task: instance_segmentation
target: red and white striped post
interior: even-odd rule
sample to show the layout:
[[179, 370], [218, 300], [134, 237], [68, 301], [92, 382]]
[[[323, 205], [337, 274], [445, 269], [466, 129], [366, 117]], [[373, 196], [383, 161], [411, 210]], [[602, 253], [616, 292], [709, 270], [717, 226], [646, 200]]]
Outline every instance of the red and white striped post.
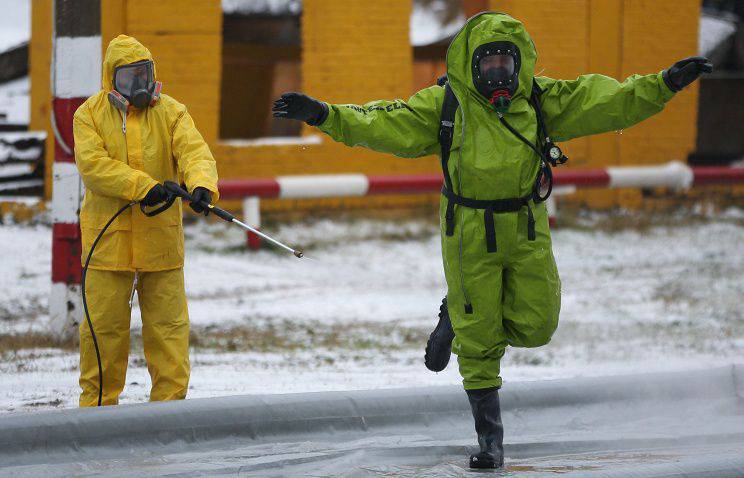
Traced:
[[74, 143], [72, 125], [74, 112], [87, 98], [100, 90], [101, 67], [100, 0], [54, 0], [54, 28], [52, 78], [53, 104], [51, 120], [55, 138], [55, 152], [53, 168], [52, 212], [53, 224], [52, 255], [52, 286], [49, 303], [50, 325], [51, 332], [62, 337], [73, 335], [82, 316], [80, 294], [81, 266], [80, 258], [81, 252], [79, 212], [83, 191], [83, 186], [74, 161]]

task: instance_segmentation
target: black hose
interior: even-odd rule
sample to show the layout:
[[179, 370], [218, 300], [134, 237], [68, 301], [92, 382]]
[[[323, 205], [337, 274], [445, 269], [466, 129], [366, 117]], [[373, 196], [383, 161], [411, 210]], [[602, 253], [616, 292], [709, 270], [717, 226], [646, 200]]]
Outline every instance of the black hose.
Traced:
[[85, 286], [88, 267], [94, 251], [98, 243], [105, 232], [118, 216], [131, 207], [138, 203], [136, 202], [130, 202], [115, 213], [99, 233], [91, 247], [82, 270], [81, 284], [82, 290], [82, 298], [84, 311], [95, 349], [98, 367], [99, 383], [98, 403], [97, 406], [101, 407], [102, 403], [103, 377], [100, 351], [97, 340], [89, 313], [87, 304]]

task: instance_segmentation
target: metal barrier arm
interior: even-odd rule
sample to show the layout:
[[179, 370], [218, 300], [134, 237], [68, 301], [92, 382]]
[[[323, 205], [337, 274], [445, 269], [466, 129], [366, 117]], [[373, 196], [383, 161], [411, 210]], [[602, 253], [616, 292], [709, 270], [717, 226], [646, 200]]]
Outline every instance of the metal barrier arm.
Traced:
[[[270, 178], [219, 181], [221, 199], [243, 199], [244, 218], [248, 224], [254, 227], [260, 227], [260, 198], [287, 198], [300, 199], [366, 196], [392, 194], [423, 194], [440, 192], [442, 185], [441, 174], [420, 175], [368, 176], [361, 174], [339, 174], [335, 175], [301, 175]], [[744, 168], [718, 167], [690, 167], [680, 162], [670, 162], [662, 165], [623, 167], [610, 167], [603, 169], [558, 169], [553, 172], [556, 186], [570, 189], [605, 188], [631, 188], [668, 187], [678, 191], [698, 186], [744, 183]], [[248, 246], [254, 249], [260, 246], [259, 238], [248, 232]]]

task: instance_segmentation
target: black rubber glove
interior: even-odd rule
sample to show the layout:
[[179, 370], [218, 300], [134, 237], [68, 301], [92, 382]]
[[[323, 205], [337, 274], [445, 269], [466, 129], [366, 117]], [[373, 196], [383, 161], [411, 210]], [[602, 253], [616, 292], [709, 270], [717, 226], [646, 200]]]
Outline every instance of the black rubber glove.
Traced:
[[677, 92], [681, 90], [699, 78], [704, 73], [711, 73], [714, 67], [708, 58], [699, 56], [697, 57], [689, 57], [676, 63], [668, 69], [663, 71], [662, 76], [665, 83], [672, 91]]
[[279, 118], [291, 119], [303, 121], [312, 126], [322, 124], [328, 116], [328, 108], [326, 104], [304, 94], [292, 92], [283, 94], [280, 98], [275, 101], [272, 108], [273, 116]]
[[165, 202], [168, 198], [168, 194], [162, 184], [157, 184], [151, 188], [140, 202], [149, 207]]
[[207, 189], [203, 187], [196, 187], [191, 194], [193, 201], [190, 202], [189, 205], [192, 210], [199, 214], [203, 213], [206, 217], [209, 213], [209, 209], [201, 204], [202, 202], [206, 204], [211, 204], [212, 199], [211, 196], [211, 192]]

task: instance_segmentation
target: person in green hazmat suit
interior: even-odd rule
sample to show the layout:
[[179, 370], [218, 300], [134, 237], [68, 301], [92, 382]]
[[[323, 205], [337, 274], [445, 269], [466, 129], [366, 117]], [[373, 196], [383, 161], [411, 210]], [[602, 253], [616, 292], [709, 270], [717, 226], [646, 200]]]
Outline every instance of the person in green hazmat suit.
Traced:
[[[341, 142], [403, 157], [420, 157], [440, 152], [440, 135], [446, 125], [454, 134], [440, 154], [451, 157], [443, 162], [445, 181], [440, 210], [442, 256], [448, 291], [440, 311], [440, 320], [427, 345], [426, 364], [432, 370], [444, 369], [452, 350], [458, 357], [460, 371], [473, 413], [480, 451], [470, 457], [471, 468], [495, 468], [503, 465], [503, 436], [498, 395], [501, 384], [500, 361], [507, 347], [539, 347], [549, 342], [558, 324], [562, 288], [552, 250], [547, 213], [539, 191], [551, 163], [564, 158], [553, 142], [627, 128], [661, 111], [674, 94], [713, 68], [706, 58], [690, 57], [659, 73], [631, 76], [621, 83], [604, 75], [590, 74], [568, 81], [533, 75], [538, 52], [522, 23], [504, 13], [484, 12], [468, 20], [449, 45], [446, 60], [448, 86], [435, 85], [415, 93], [409, 100], [376, 101], [362, 105], [331, 105], [298, 93], [286, 93], [274, 103], [273, 116], [304, 121]], [[452, 125], [441, 114], [448, 89], [459, 105]]]

